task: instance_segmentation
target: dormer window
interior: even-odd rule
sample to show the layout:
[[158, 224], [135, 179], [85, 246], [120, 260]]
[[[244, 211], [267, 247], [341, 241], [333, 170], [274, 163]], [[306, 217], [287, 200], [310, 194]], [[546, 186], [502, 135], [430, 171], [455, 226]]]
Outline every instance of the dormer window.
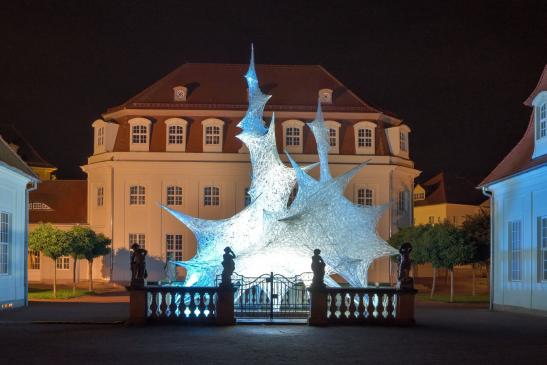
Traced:
[[357, 154], [375, 154], [375, 136], [376, 124], [372, 122], [368, 121], [362, 121], [354, 124], [355, 142], [355, 149]]
[[177, 151], [181, 152], [185, 151], [186, 139], [187, 121], [183, 119], [179, 118], [170, 118], [165, 121], [166, 129], [166, 151]]
[[335, 121], [330, 121], [330, 120], [324, 122], [325, 128], [327, 129], [328, 135], [329, 143], [331, 147], [329, 151], [330, 154], [337, 154], [339, 153], [340, 141], [340, 123], [339, 123]]
[[104, 143], [104, 127], [100, 127], [98, 128], [97, 129], [97, 144], [98, 146], [102, 146]]
[[538, 134], [537, 139], [541, 139], [546, 137], [547, 135], [547, 102], [544, 102], [539, 108]]
[[119, 126], [117, 123], [111, 122], [107, 122], [101, 119], [93, 121], [92, 127], [94, 128], [94, 154], [109, 152], [113, 150], [116, 137]]
[[177, 86], [173, 88], [174, 94], [174, 101], [181, 102], [185, 102], [187, 99], [187, 88], [183, 86]]
[[322, 89], [320, 90], [319, 91], [319, 99], [321, 104], [331, 104], [332, 102], [332, 96], [333, 90], [331, 89]]
[[149, 137], [150, 133], [151, 121], [147, 119], [143, 118], [134, 118], [129, 121], [131, 135], [130, 142], [130, 151], [149, 151]]
[[287, 120], [282, 123], [283, 131], [283, 142], [284, 148], [287, 152], [292, 153], [303, 153], [303, 130], [304, 122], [297, 120]]
[[535, 141], [534, 150], [532, 158], [536, 158], [547, 154], [547, 91], [540, 91], [535, 97], [532, 102], [534, 109], [535, 137]]
[[402, 131], [401, 130], [399, 134], [400, 140], [400, 150], [403, 152], [408, 152], [407, 133]]
[[390, 151], [392, 155], [407, 159], [409, 158], [409, 137], [410, 129], [407, 125], [401, 124], [398, 126], [390, 127], [385, 130], [388, 140]]
[[223, 130], [224, 123], [221, 119], [210, 118], [202, 121], [203, 129], [203, 152], [222, 152]]

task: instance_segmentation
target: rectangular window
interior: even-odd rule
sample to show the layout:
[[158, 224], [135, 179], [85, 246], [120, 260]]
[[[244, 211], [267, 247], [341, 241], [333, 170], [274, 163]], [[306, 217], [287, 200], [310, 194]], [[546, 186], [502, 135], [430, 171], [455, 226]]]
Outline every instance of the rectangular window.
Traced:
[[8, 274], [9, 266], [9, 250], [10, 228], [10, 224], [9, 217], [8, 213], [4, 212], [0, 212], [0, 274]]
[[145, 197], [145, 187], [143, 186], [130, 186], [130, 197], [129, 201], [130, 205], [145, 205], [146, 200]]
[[300, 144], [300, 129], [295, 127], [287, 127], [286, 130], [286, 146], [299, 146]]
[[97, 145], [102, 146], [104, 143], [104, 127], [99, 127], [97, 130]]
[[359, 129], [358, 132], [358, 147], [367, 148], [373, 147], [372, 146], [372, 130], [367, 128], [363, 129]]
[[547, 134], [547, 103], [545, 103], [540, 107], [539, 124], [539, 139], [544, 138]]
[[96, 195], [97, 201], [97, 206], [100, 207], [104, 205], [104, 188], [102, 187], [98, 187], [97, 190], [97, 197]]
[[358, 189], [357, 201], [357, 205], [358, 204], [362, 206], [372, 206], [373, 204], [373, 190], [368, 188], [360, 188], [362, 189]]
[[414, 196], [414, 200], [425, 200], [425, 193], [415, 193]]
[[70, 257], [68, 256], [62, 256], [56, 259], [56, 268], [60, 270], [69, 270], [70, 268]]
[[520, 281], [522, 278], [522, 232], [521, 221], [512, 221], [508, 223], [509, 233], [508, 239], [509, 243], [509, 279], [512, 281]]
[[220, 190], [218, 187], [212, 186], [208, 186], [204, 188], [204, 205], [207, 206], [219, 206], [220, 204]]
[[129, 244], [129, 248], [131, 248], [134, 244], [138, 244], [143, 250], [145, 247], [145, 234], [139, 233], [129, 233], [129, 238], [128, 240]]
[[250, 188], [248, 186], [246, 189], [245, 187], [244, 200], [244, 206], [249, 206], [251, 203], [251, 197], [249, 193]]
[[328, 133], [329, 131], [329, 143], [331, 147], [336, 147], [337, 143], [337, 138], [336, 134], [337, 130], [334, 128], [329, 128]]
[[220, 127], [216, 126], [207, 126], [205, 129], [205, 144], [208, 145], [219, 145], [220, 143]]
[[168, 143], [171, 144], [183, 144], [183, 126], [173, 125], [168, 127]]
[[539, 263], [540, 273], [539, 277], [541, 281], [547, 281], [547, 217], [540, 217], [538, 220], [538, 236], [539, 258]]
[[183, 238], [182, 234], [166, 234], [166, 242], [167, 256], [168, 260], [181, 261], [183, 260]]
[[428, 223], [430, 224], [434, 224], [435, 222], [435, 217], [433, 216], [429, 216], [428, 219]]
[[407, 136], [405, 132], [400, 132], [400, 150], [403, 151], [407, 151], [407, 140], [406, 136]]
[[135, 144], [146, 144], [147, 142], [147, 126], [143, 125], [136, 125], [132, 126], [132, 143]]
[[178, 186], [168, 186], [167, 189], [167, 205], [182, 205], [183, 193], [182, 188]]
[[29, 269], [34, 270], [39, 270], [40, 268], [40, 252], [38, 251], [33, 250], [29, 250], [28, 255]]

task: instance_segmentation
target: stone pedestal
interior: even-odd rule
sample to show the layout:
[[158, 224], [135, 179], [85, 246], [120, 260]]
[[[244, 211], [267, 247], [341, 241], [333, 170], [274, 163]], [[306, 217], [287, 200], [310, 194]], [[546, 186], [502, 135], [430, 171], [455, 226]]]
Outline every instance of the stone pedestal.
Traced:
[[397, 315], [397, 323], [404, 325], [414, 325], [416, 321], [415, 320], [415, 296], [418, 290], [412, 289], [403, 289], [398, 291], [398, 298], [396, 311]]
[[220, 286], [218, 292], [218, 297], [216, 309], [216, 325], [234, 325], [236, 322], [234, 312], [234, 293], [235, 289], [231, 286]]
[[142, 324], [146, 323], [146, 304], [147, 306], [146, 290], [143, 288], [135, 288], [129, 287], [126, 289], [130, 292], [129, 315], [128, 324]]
[[323, 288], [309, 288], [310, 296], [310, 315], [308, 319], [308, 324], [315, 326], [327, 326], [327, 291]]

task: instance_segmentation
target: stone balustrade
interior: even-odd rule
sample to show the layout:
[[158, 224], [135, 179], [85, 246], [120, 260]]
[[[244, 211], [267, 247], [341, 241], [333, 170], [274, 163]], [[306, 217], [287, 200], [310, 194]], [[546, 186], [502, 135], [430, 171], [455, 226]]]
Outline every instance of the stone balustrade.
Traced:
[[417, 291], [413, 289], [398, 289], [387, 287], [368, 287], [366, 288], [326, 288], [310, 289], [311, 299], [311, 310], [309, 320], [309, 325], [339, 325], [379, 324], [411, 325], [415, 323], [414, 314], [414, 298]]

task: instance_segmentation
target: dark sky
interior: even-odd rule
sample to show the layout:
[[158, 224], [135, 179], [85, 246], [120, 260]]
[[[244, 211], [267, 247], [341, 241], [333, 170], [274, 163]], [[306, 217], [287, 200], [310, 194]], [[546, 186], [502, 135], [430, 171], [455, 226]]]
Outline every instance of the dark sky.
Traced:
[[255, 43], [257, 63], [290, 64], [321, 64], [364, 99], [403, 118], [411, 128], [411, 154], [418, 168], [430, 173], [441, 169], [470, 177], [477, 182], [495, 166], [521, 137], [529, 120], [530, 110], [522, 104], [534, 87], [547, 60], [547, 1], [324, 1], [254, 1], [243, 7], [229, 6], [235, 2], [179, 1], [117, 1], [3, 1], [0, 7], [1, 56], [0, 103], [3, 122], [13, 122], [48, 161], [59, 167], [58, 178], [84, 177], [78, 166], [84, 164], [92, 149], [91, 123], [107, 108], [121, 103], [184, 62], [247, 63], [250, 41]]

